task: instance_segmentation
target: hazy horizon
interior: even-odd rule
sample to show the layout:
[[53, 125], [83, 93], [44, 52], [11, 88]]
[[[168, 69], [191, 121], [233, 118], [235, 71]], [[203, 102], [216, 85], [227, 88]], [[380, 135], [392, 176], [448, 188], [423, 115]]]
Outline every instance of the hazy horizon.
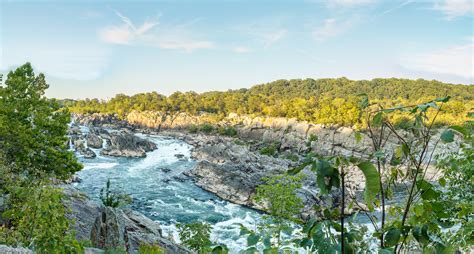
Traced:
[[26, 62], [31, 62], [37, 73], [44, 73], [50, 86], [47, 96], [64, 99], [98, 98], [107, 99], [119, 93], [130, 94], [155, 91], [166, 96], [176, 91], [221, 91], [244, 88], [281, 79], [332, 78], [346, 77], [352, 80], [369, 80], [375, 78], [398, 78], [436, 80], [447, 83], [474, 84], [474, 21], [473, 16], [474, 4], [468, 0], [416, 1], [351, 0], [291, 1], [232, 1], [222, 2], [207, 0], [199, 3], [171, 1], [158, 2], [104, 1], [71, 1], [64, 3], [53, 1], [1, 1], [0, 73], [4, 73]]

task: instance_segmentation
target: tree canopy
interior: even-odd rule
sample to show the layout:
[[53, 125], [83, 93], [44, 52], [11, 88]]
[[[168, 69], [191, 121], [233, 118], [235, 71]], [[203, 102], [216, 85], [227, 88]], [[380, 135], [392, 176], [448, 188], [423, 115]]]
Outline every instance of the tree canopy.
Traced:
[[357, 95], [363, 93], [387, 107], [415, 104], [442, 96], [450, 95], [452, 99], [445, 107], [444, 111], [448, 114], [444, 119], [440, 118], [441, 122], [460, 124], [467, 113], [474, 107], [474, 86], [446, 84], [438, 81], [400, 79], [392, 78], [354, 81], [344, 78], [336, 79], [307, 79], [281, 80], [254, 86], [249, 89], [230, 90], [223, 92], [214, 91], [202, 93], [188, 92], [176, 92], [167, 97], [156, 92], [138, 94], [131, 96], [120, 94], [108, 101], [93, 99], [74, 101], [68, 100], [63, 102], [74, 113], [112, 113], [124, 117], [132, 111], [186, 112], [193, 115], [203, 112], [224, 116], [230, 113], [279, 117], [295, 118], [316, 123], [345, 125], [350, 126], [355, 124], [360, 113], [358, 105], [359, 99]]

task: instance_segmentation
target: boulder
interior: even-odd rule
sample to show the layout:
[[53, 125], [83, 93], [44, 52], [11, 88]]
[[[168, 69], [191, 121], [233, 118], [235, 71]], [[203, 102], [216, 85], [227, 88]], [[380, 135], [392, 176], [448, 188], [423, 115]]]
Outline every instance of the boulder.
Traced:
[[102, 138], [96, 134], [92, 132], [91, 132], [86, 135], [87, 146], [90, 147], [95, 148], [97, 149], [102, 148], [103, 142]]
[[130, 253], [135, 253], [141, 244], [150, 244], [157, 245], [163, 249], [167, 253], [190, 253], [190, 251], [178, 245], [163, 237], [161, 229], [158, 223], [151, 220], [139, 213], [128, 209], [123, 210], [106, 207], [102, 211], [96, 218], [90, 235], [93, 246], [101, 249], [110, 250], [125, 250]]
[[110, 133], [110, 144], [105, 148], [101, 152], [101, 154], [110, 156], [123, 157], [146, 157], [146, 152], [152, 151], [156, 149], [156, 144], [152, 142], [138, 137], [133, 134], [123, 131], [118, 132]]

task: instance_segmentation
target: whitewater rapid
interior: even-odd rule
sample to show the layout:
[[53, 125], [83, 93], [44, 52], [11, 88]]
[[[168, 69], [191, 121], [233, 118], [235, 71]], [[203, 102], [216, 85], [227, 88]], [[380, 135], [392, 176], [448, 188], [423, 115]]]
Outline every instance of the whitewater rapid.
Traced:
[[[255, 228], [262, 217], [260, 213], [242, 206], [230, 203], [221, 199], [215, 195], [205, 191], [198, 187], [189, 179], [182, 175], [183, 171], [191, 170], [197, 163], [191, 157], [191, 146], [180, 140], [162, 136], [140, 134], [139, 136], [152, 141], [157, 144], [158, 149], [152, 152], [147, 153], [147, 157], [138, 159], [109, 157], [100, 155], [100, 149], [93, 149], [97, 156], [93, 159], [87, 159], [77, 154], [78, 158], [84, 164], [84, 169], [77, 174], [82, 181], [75, 184], [77, 188], [88, 194], [91, 199], [100, 202], [99, 196], [100, 190], [110, 178], [113, 189], [118, 190], [131, 196], [133, 201], [130, 207], [144, 214], [148, 217], [160, 223], [163, 230], [164, 235], [170, 237], [179, 242], [176, 224], [199, 221], [210, 223], [213, 227], [211, 237], [214, 242], [226, 244], [233, 254], [245, 248], [246, 238], [240, 236], [240, 223], [250, 228]], [[82, 130], [87, 133], [87, 128]], [[177, 158], [177, 154], [183, 158]]]

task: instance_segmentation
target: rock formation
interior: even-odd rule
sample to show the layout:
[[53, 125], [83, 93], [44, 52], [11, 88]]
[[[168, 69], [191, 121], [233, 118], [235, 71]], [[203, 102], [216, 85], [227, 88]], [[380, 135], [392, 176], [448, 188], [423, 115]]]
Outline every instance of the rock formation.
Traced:
[[155, 143], [138, 137], [133, 134], [123, 131], [118, 132], [114, 132], [110, 133], [110, 145], [102, 150], [100, 154], [111, 156], [134, 157], [145, 157], [147, 152], [153, 151], [157, 148]]

